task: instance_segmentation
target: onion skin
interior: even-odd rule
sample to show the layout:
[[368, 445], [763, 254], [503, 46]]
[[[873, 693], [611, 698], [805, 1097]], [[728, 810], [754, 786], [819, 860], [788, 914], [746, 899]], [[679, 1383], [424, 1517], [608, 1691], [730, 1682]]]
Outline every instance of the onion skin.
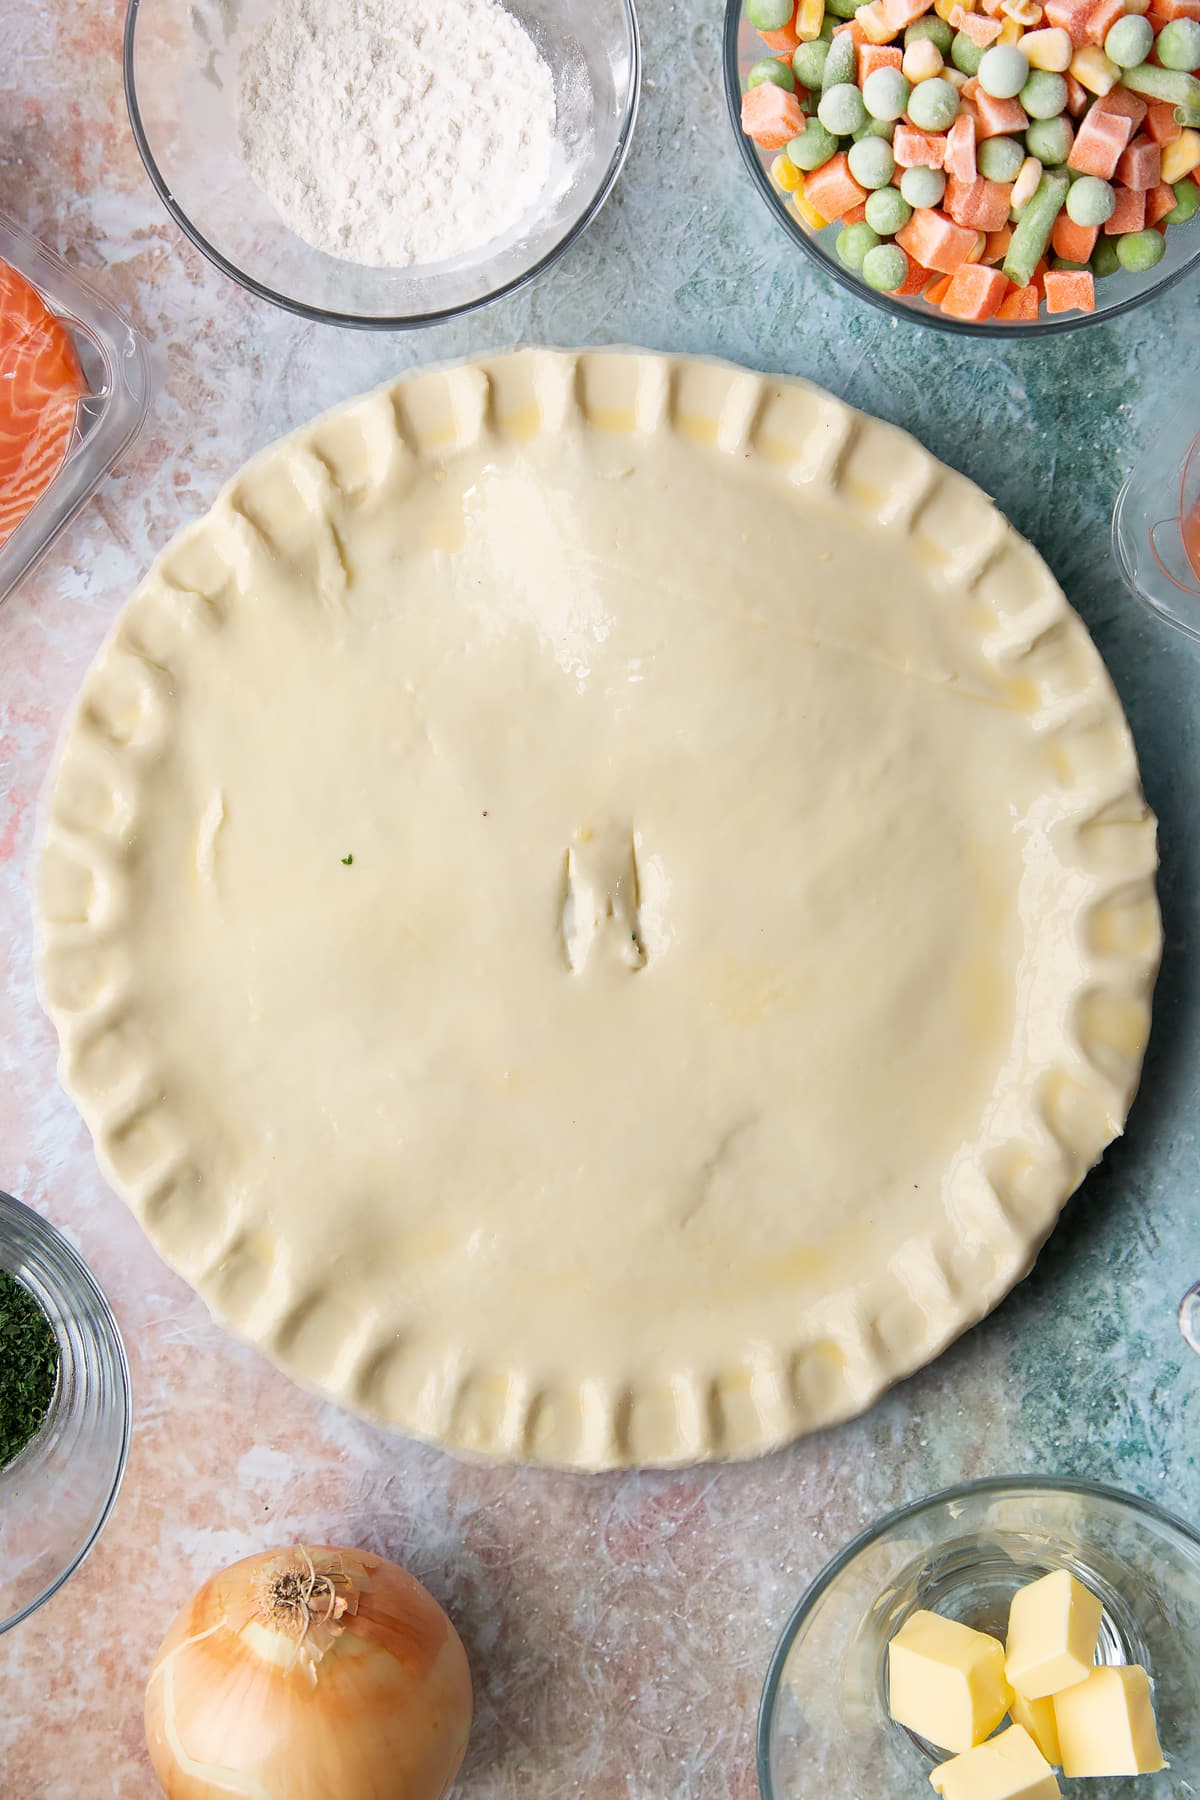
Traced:
[[[174, 1620], [155, 1658], [147, 1689], [144, 1726], [154, 1772], [171, 1800], [443, 1800], [463, 1761], [474, 1707], [466, 1653], [449, 1618], [419, 1582], [387, 1559], [348, 1549], [307, 1546], [251, 1556], [220, 1572], [198, 1589]], [[316, 1657], [296, 1657], [299, 1637], [263, 1622], [262, 1584], [307, 1568], [335, 1572], [334, 1594], [349, 1598], [349, 1607], [333, 1625], [318, 1621], [304, 1640]]]

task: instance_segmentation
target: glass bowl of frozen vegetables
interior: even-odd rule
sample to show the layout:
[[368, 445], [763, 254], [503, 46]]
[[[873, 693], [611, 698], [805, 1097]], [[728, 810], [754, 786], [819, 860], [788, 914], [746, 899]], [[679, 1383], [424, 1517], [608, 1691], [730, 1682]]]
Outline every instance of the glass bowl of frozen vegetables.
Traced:
[[1031, 335], [1066, 330], [1121, 313], [1200, 271], [1200, 21], [1187, 16], [1192, 0], [1114, 0], [734, 0], [727, 0], [723, 66], [731, 120], [751, 178], [783, 227], [835, 281], [891, 313], [950, 331]]

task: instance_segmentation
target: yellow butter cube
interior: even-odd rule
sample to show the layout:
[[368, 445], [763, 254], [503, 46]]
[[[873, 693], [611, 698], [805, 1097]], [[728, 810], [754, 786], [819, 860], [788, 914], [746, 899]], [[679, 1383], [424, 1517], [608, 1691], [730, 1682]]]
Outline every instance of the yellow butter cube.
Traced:
[[1050, 27], [1029, 32], [1023, 40], [1021, 47], [1032, 67], [1051, 72], [1064, 73], [1070, 66], [1074, 53], [1074, 47], [1069, 32], [1060, 27]]
[[803, 41], [812, 41], [820, 36], [825, 14], [825, 0], [801, 0], [796, 12], [794, 26], [797, 36]]
[[952, 1752], [964, 1752], [983, 1742], [1001, 1721], [1013, 1697], [1004, 1676], [1004, 1651], [998, 1639], [927, 1611], [913, 1613], [889, 1644], [890, 1709], [893, 1719], [939, 1747]]
[[1015, 1694], [1010, 1710], [1012, 1721], [1027, 1731], [1048, 1763], [1060, 1767], [1062, 1761], [1053, 1698], [1029, 1699]]
[[1161, 1751], [1146, 1670], [1136, 1666], [1096, 1668], [1085, 1682], [1055, 1696], [1054, 1704], [1064, 1772], [1069, 1777], [1134, 1775], [1159, 1771], [1166, 1767]]
[[1080, 84], [1098, 97], [1106, 96], [1119, 81], [1121, 73], [1119, 66], [1109, 58], [1099, 46], [1090, 45], [1076, 51], [1069, 66], [1070, 72]]
[[930, 1776], [932, 1787], [946, 1800], [1061, 1800], [1061, 1792], [1052, 1770], [1029, 1734], [1019, 1726], [1013, 1726], [989, 1741], [934, 1770]]
[[1161, 178], [1164, 183], [1174, 184], [1200, 166], [1200, 131], [1186, 127], [1177, 139], [1163, 146], [1161, 157]]
[[1005, 1674], [1014, 1690], [1029, 1699], [1044, 1698], [1085, 1680], [1092, 1670], [1103, 1609], [1102, 1603], [1066, 1570], [1059, 1570], [1018, 1590], [1012, 1601], [1007, 1638]]

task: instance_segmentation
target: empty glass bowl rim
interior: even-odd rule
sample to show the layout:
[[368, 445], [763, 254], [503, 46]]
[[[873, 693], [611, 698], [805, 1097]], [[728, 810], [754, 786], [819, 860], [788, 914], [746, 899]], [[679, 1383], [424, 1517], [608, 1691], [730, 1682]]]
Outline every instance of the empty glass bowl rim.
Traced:
[[1195, 253], [1178, 268], [1157, 277], [1127, 298], [1097, 311], [997, 326], [990, 321], [977, 323], [954, 319], [937, 311], [923, 312], [869, 286], [821, 252], [781, 203], [751, 141], [741, 129], [741, 97], [738, 42], [744, 11], [744, 0], [727, 0], [722, 58], [728, 113], [741, 156], [759, 192], [775, 219], [822, 271], [849, 292], [897, 318], [945, 332], [1006, 342], [1019, 338], [1052, 335], [1111, 320], [1143, 304], [1199, 270]]
[[1112, 1502], [1156, 1522], [1200, 1552], [1200, 1531], [1143, 1496], [1080, 1477], [1034, 1475], [990, 1477], [960, 1483], [895, 1509], [862, 1531], [827, 1563], [804, 1592], [789, 1617], [772, 1656], [762, 1690], [756, 1735], [756, 1769], [762, 1800], [778, 1800], [770, 1773], [771, 1730], [788, 1656], [804, 1622], [816, 1604], [841, 1573], [868, 1546], [911, 1518], [958, 1501], [1025, 1494], [1064, 1494]]
[[132, 1436], [132, 1393], [129, 1366], [122, 1335], [107, 1297], [89, 1266], [62, 1231], [34, 1209], [6, 1192], [0, 1192], [0, 1214], [11, 1210], [53, 1258], [68, 1266], [92, 1304], [97, 1331], [107, 1339], [114, 1352], [121, 1412], [121, 1439], [110, 1489], [85, 1539], [65, 1562], [62, 1570], [31, 1600], [8, 1618], [0, 1617], [0, 1637], [27, 1619], [63, 1587], [84, 1563], [109, 1521], [123, 1482]]
[[500, 286], [470, 300], [420, 313], [369, 315], [316, 306], [280, 292], [241, 269], [202, 234], [175, 199], [151, 149], [142, 118], [134, 70], [135, 36], [142, 0], [129, 0], [123, 39], [123, 77], [127, 110], [135, 142], [148, 176], [168, 214], [199, 251], [228, 278], [248, 292], [310, 322], [364, 330], [403, 330], [425, 328], [460, 318], [517, 293], [551, 268], [583, 235], [607, 201], [619, 177], [632, 144], [639, 107], [642, 76], [641, 35], [635, 0], [618, 0], [625, 19], [630, 49], [630, 82], [618, 128], [615, 149], [597, 189], [578, 219], [532, 266]]

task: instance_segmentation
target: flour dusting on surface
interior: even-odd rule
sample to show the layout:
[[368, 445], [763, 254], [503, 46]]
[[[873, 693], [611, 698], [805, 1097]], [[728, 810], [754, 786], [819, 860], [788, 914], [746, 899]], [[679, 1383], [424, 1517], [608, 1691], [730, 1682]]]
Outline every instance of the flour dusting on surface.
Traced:
[[553, 76], [530, 36], [497, 0], [283, 0], [243, 53], [239, 74], [238, 110], [241, 151], [249, 172], [289, 227], [314, 248], [360, 264], [381, 267], [440, 262], [476, 251], [510, 231], [534, 208], [550, 176], [556, 121]]

